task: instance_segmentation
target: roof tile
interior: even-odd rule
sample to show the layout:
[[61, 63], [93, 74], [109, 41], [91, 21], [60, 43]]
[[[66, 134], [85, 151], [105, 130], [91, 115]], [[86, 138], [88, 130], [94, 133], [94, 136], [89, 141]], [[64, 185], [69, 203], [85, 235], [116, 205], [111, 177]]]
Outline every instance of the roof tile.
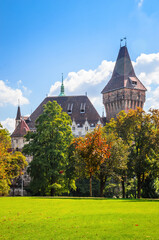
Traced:
[[31, 130], [30, 129], [27, 124], [24, 120], [21, 120], [20, 122], [12, 134], [11, 137], [24, 137], [22, 136], [26, 135], [27, 132]]
[[[62, 108], [64, 112], [68, 113], [68, 110], [70, 110], [70, 106], [72, 106], [70, 116], [73, 121], [74, 119], [76, 123], [83, 124], [86, 120], [86, 118], [89, 123], [97, 124], [98, 120], [101, 119], [98, 113], [91, 102], [90, 101], [88, 97], [84, 95], [80, 96], [64, 96], [50, 97], [46, 97], [43, 101], [30, 116], [30, 122], [28, 122], [28, 125], [30, 129], [34, 129], [35, 127], [35, 122], [38, 117], [42, 114], [43, 110], [43, 105], [47, 103], [49, 101], [54, 102], [52, 101], [57, 101], [57, 102]], [[83, 105], [82, 106], [85, 106], [84, 112], [81, 111], [81, 105], [82, 103]]]
[[[105, 87], [102, 91], [102, 93], [104, 93], [119, 89], [124, 88], [128, 88], [141, 90], [146, 91], [146, 89], [144, 86], [136, 76], [132, 64], [128, 51], [126, 46], [124, 46], [120, 48], [119, 52], [114, 69], [113, 73], [111, 78]], [[136, 82], [136, 85], [133, 84], [133, 81]]]

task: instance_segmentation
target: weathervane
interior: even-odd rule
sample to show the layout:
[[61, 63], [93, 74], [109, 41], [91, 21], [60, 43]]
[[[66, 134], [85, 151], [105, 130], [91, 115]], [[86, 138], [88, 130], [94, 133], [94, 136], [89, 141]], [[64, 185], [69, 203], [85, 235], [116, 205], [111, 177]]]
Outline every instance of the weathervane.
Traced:
[[127, 46], [127, 38], [125, 37], [121, 39], [120, 40], [120, 48], [121, 46], [121, 42], [125, 40], [125, 46]]

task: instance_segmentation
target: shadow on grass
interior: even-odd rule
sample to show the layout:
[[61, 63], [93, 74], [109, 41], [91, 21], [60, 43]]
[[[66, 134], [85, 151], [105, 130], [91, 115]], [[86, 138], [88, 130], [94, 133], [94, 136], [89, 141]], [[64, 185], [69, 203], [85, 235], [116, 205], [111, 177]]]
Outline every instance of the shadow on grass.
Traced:
[[30, 197], [27, 197], [33, 199], [38, 199], [45, 200], [43, 199], [49, 200], [47, 199], [52, 200], [98, 200], [96, 201], [101, 200], [108, 201], [112, 200], [110, 201], [128, 202], [159, 202], [159, 199], [129, 199], [115, 198], [117, 199], [112, 198], [96, 197], [70, 197], [60, 196], [62, 197], [58, 196], [56, 197], [46, 196], [34, 196]]

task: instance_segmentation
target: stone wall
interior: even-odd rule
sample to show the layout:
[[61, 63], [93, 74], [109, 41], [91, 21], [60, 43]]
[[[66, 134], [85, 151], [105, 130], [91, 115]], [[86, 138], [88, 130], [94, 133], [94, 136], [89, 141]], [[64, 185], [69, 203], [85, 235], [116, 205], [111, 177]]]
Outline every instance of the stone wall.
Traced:
[[135, 89], [128, 89], [124, 88], [126, 89], [113, 90], [115, 91], [108, 92], [103, 94], [103, 103], [105, 107], [107, 120], [108, 122], [111, 118], [115, 118], [118, 113], [122, 110], [125, 110], [127, 113], [129, 109], [135, 109], [138, 107], [144, 108], [143, 107], [145, 100], [145, 91], [143, 91]]

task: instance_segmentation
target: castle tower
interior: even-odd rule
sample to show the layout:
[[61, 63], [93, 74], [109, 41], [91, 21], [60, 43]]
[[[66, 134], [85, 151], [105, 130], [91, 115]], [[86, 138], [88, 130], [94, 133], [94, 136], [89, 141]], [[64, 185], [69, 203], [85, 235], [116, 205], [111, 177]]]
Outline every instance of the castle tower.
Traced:
[[112, 118], [116, 117], [116, 116], [121, 110], [125, 110], [127, 113], [129, 109], [135, 109], [138, 107], [144, 108], [143, 107], [145, 100], [145, 95], [146, 89], [144, 86], [136, 76], [133, 68], [129, 54], [125, 43], [125, 46], [120, 47], [119, 53], [116, 62], [111, 79], [109, 81], [105, 87], [102, 92], [103, 96], [103, 103], [105, 107], [107, 120], [108, 121]]
[[16, 117], [15, 121], [16, 119], [15, 124], [15, 128], [18, 126], [21, 121], [21, 115], [20, 106], [18, 105], [17, 113]]

